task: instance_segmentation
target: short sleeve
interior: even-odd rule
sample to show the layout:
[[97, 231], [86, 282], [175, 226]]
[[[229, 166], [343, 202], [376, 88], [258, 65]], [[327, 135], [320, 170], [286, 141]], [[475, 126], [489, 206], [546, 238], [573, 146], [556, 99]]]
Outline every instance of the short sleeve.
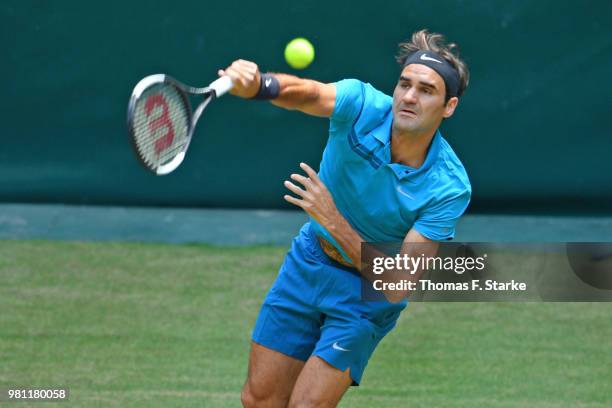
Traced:
[[331, 119], [332, 121], [343, 122], [354, 122], [361, 112], [364, 102], [364, 93], [363, 84], [361, 81], [354, 79], [345, 79], [335, 83], [336, 91], [336, 96], [334, 110]]
[[434, 241], [442, 241], [454, 239], [455, 233], [455, 227], [458, 220], [464, 213], [469, 203], [471, 194], [470, 190], [464, 190], [464, 191], [440, 202], [435, 204], [431, 207], [424, 210], [422, 214], [418, 217], [413, 226], [418, 232], [427, 238]]
[[355, 79], [345, 79], [335, 83], [336, 89], [336, 98], [334, 107], [334, 111], [331, 118], [331, 129], [344, 129], [349, 125], [353, 127], [358, 134], [365, 134], [377, 127], [383, 122], [391, 110], [393, 98], [374, 88], [371, 84], [362, 82]]

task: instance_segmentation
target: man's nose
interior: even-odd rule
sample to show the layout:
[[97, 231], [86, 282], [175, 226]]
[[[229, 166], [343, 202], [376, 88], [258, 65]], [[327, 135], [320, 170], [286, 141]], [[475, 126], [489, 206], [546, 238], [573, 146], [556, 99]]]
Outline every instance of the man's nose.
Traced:
[[402, 98], [403, 102], [408, 104], [412, 104], [416, 103], [417, 100], [416, 95], [416, 91], [414, 87], [407, 89]]

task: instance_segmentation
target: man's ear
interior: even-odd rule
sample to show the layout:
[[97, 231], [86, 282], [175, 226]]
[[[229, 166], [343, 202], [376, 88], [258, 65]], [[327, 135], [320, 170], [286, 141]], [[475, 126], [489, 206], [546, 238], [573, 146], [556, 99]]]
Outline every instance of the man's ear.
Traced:
[[444, 111], [443, 118], [448, 118], [452, 116], [457, 106], [459, 101], [458, 97], [451, 97], [447, 102], [445, 106]]

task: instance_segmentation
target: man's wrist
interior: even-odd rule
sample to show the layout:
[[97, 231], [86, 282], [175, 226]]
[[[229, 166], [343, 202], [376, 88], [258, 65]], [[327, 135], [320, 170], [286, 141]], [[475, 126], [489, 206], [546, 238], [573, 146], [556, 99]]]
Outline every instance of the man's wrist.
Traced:
[[265, 73], [260, 75], [260, 86], [258, 91], [256, 95], [252, 97], [252, 99], [259, 100], [270, 100], [274, 99], [278, 97], [280, 93], [280, 82], [273, 74]]
[[327, 230], [331, 233], [338, 233], [342, 230], [343, 222], [346, 223], [346, 222], [342, 215], [338, 212], [334, 215], [334, 216], [330, 218], [327, 226], [325, 226]]

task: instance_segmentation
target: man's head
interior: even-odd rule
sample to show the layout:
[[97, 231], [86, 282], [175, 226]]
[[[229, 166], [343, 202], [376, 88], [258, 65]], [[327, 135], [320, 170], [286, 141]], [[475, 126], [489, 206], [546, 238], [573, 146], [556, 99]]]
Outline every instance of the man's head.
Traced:
[[469, 73], [466, 65], [454, 52], [457, 48], [456, 43], [447, 44], [443, 35], [436, 33], [429, 33], [426, 29], [413, 33], [411, 40], [400, 44], [397, 62], [403, 67], [393, 96], [394, 129], [401, 132], [426, 133], [435, 130], [443, 119], [452, 116], [460, 98], [467, 86], [469, 81]]

